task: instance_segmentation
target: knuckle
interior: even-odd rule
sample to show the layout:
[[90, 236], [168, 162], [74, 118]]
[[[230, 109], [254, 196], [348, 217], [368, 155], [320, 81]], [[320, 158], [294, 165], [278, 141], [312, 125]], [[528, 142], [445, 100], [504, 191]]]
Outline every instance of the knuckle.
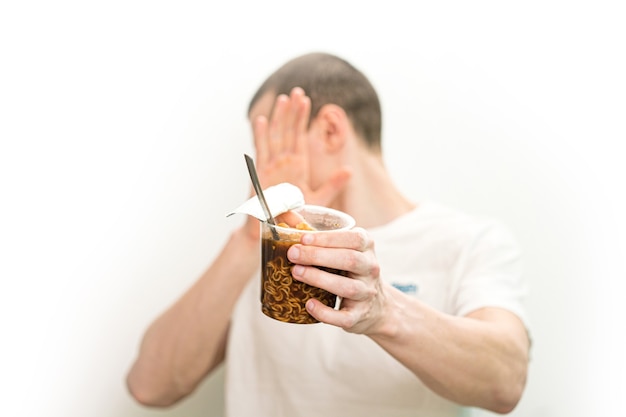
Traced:
[[380, 273], [380, 266], [377, 261], [373, 261], [375, 262], [370, 263], [369, 270], [369, 275], [373, 277], [379, 277]]
[[356, 238], [355, 246], [360, 249], [359, 250], [363, 251], [369, 248], [370, 246], [370, 241], [368, 233], [363, 228], [357, 227], [359, 228], [352, 229], [356, 232], [355, 235], [355, 240]]
[[359, 293], [359, 291], [356, 286], [354, 281], [351, 280], [345, 284], [343, 289], [342, 290], [343, 293], [345, 298], [352, 299], [356, 299]]
[[354, 252], [350, 252], [346, 254], [344, 262], [345, 262], [345, 269], [349, 271], [355, 271], [355, 270], [359, 264], [359, 260]]
[[378, 290], [374, 287], [368, 287], [368, 293], [369, 299], [374, 299], [378, 294]]
[[354, 279], [344, 278], [338, 280], [334, 280], [337, 290], [338, 295], [340, 295], [344, 298], [353, 299], [355, 294], [354, 283]]
[[344, 330], [349, 331], [355, 326], [356, 322], [357, 322], [355, 317], [353, 314], [349, 313], [344, 316], [342, 321], [341, 326]]

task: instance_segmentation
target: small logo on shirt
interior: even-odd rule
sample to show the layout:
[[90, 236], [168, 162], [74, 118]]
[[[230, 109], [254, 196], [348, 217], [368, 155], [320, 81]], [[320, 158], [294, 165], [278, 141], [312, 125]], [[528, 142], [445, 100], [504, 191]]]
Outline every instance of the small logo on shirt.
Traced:
[[412, 295], [416, 295], [418, 291], [418, 288], [416, 284], [410, 283], [406, 284], [396, 283], [392, 283], [393, 286], [399, 290], [407, 294]]

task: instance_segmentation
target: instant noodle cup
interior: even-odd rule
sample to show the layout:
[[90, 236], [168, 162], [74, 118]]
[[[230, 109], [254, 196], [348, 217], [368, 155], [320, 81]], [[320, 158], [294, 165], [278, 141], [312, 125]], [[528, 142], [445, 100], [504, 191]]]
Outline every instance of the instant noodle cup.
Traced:
[[[267, 222], [261, 222], [262, 255], [261, 274], [261, 304], [262, 312], [269, 317], [283, 322], [303, 324], [318, 323], [316, 319], [307, 312], [305, 305], [310, 298], [315, 298], [330, 307], [338, 308], [340, 301], [336, 295], [329, 292], [294, 279], [291, 274], [292, 263], [287, 259], [287, 251], [294, 244], [299, 243], [303, 234], [308, 233], [329, 233], [351, 229], [355, 224], [355, 220], [347, 214], [340, 211], [324, 207], [311, 205], [305, 205], [286, 212], [276, 218], [277, 225], [272, 225]], [[348, 272], [319, 267], [331, 273], [345, 276]]]

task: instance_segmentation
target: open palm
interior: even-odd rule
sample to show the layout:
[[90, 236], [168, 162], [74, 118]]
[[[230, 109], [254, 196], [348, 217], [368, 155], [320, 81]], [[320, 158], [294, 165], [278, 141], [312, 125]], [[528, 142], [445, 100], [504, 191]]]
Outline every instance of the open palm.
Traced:
[[333, 200], [345, 185], [349, 177], [349, 171], [341, 168], [331, 175], [328, 182], [315, 189], [311, 188], [310, 177], [310, 167], [312, 162], [308, 154], [307, 132], [309, 121], [311, 104], [309, 99], [301, 88], [294, 88], [289, 96], [280, 94], [276, 99], [273, 113], [270, 120], [265, 116], [259, 116], [253, 122], [253, 131], [257, 157], [256, 166], [263, 189], [282, 182], [288, 182], [299, 187], [303, 193], [305, 200], [308, 204], [327, 205]]

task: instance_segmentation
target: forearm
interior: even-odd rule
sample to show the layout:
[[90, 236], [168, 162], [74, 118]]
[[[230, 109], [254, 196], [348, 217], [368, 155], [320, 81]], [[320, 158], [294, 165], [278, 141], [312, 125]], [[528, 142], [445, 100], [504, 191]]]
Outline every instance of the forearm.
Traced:
[[158, 318], [148, 329], [142, 341], [138, 358], [128, 374], [127, 383], [132, 394], [140, 402], [148, 405], [161, 406], [170, 405], [191, 392], [203, 378], [222, 361], [231, 313], [242, 290], [258, 266], [259, 260], [258, 240], [249, 238], [245, 233], [239, 231], [232, 234], [222, 251], [204, 274], [181, 298]]
[[461, 404], [479, 407], [502, 413], [512, 410], [519, 400], [525, 384], [528, 359], [528, 340], [523, 325], [513, 314], [497, 309], [482, 309], [467, 317], [456, 317], [444, 314], [391, 288], [386, 296], [390, 305], [385, 323], [377, 334], [371, 336], [378, 344], [412, 371], [431, 389], [444, 397]]

